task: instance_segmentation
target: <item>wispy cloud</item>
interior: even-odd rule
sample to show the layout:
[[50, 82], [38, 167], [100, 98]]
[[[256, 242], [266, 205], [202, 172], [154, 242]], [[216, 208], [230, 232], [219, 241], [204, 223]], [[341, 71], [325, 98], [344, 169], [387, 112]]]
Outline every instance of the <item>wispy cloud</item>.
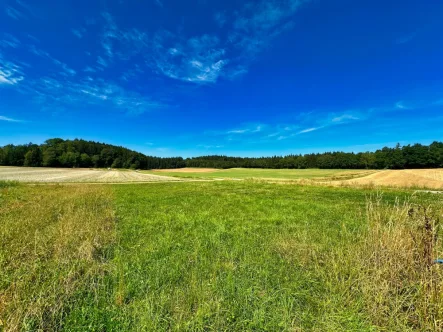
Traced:
[[154, 0], [154, 1], [158, 6], [163, 8], [163, 4], [161, 0]]
[[2, 39], [0, 39], [0, 47], [5, 48], [15, 48], [13, 49], [20, 47], [21, 43], [17, 38], [10, 34], [6, 33], [4, 33]]
[[408, 43], [414, 39], [418, 34], [418, 31], [416, 31], [414, 32], [396, 39], [395, 43], [398, 44], [404, 44]]
[[218, 12], [214, 15], [214, 19], [216, 23], [220, 28], [224, 26], [227, 22], [227, 17], [225, 12]]
[[155, 35], [153, 43], [153, 49], [154, 53], [151, 60], [156, 70], [161, 73], [170, 78], [189, 82], [200, 83], [213, 83], [217, 81], [224, 67], [228, 62], [225, 58], [225, 50], [221, 47], [219, 38], [215, 36], [205, 35], [188, 39], [184, 39], [167, 31], [161, 31]]
[[254, 143], [263, 142], [279, 141], [297, 137], [298, 135], [310, 133], [329, 127], [341, 125], [366, 119], [369, 115], [360, 114], [361, 111], [355, 111], [338, 112], [312, 112], [302, 113], [298, 116], [298, 120], [294, 123], [260, 124], [251, 124], [242, 128], [238, 128], [224, 131], [212, 132], [205, 133], [211, 136], [225, 136], [226, 141], [237, 141]]
[[25, 16], [22, 12], [15, 8], [11, 6], [6, 6], [5, 11], [8, 16], [16, 20], [21, 20], [19, 19], [25, 18]]
[[235, 45], [243, 50], [244, 56], [253, 57], [264, 48], [268, 46], [270, 41], [286, 30], [292, 27], [293, 23], [292, 17], [300, 8], [305, 3], [309, 0], [285, 0], [281, 1], [273, 0], [264, 0], [259, 2], [245, 4], [241, 11], [237, 12], [233, 24], [233, 30], [230, 36], [230, 41]]
[[403, 101], [398, 101], [395, 105], [396, 108], [401, 110], [408, 109], [408, 108], [404, 103]]
[[35, 55], [48, 60], [50, 61], [57, 66], [63, 70], [60, 73], [61, 75], [66, 76], [72, 76], [76, 75], [77, 72], [73, 69], [69, 67], [66, 63], [60, 61], [52, 56], [47, 52], [43, 50], [38, 48], [34, 45], [30, 45], [29, 47], [29, 51]]
[[311, 127], [313, 128], [309, 128], [299, 131], [298, 134], [300, 134], [312, 132], [320, 129], [324, 127]]
[[4, 116], [0, 115], [0, 121], [13, 122], [24, 122], [21, 120], [19, 120]]
[[32, 9], [30, 5], [21, 0], [15, 0], [13, 5], [9, 5], [5, 7], [5, 11], [8, 16], [13, 19], [17, 20], [24, 19], [28, 18], [28, 15], [35, 16], [36, 16], [33, 9]]
[[71, 29], [71, 31], [76, 37], [80, 39], [83, 38], [84, 34], [86, 33], [86, 29], [84, 28], [81, 28], [77, 29]]
[[[297, 135], [304, 134], [320, 130], [326, 128], [358, 121], [366, 119], [368, 116], [368, 110], [367, 112], [360, 110], [352, 110], [350, 111], [346, 111], [342, 113], [337, 114], [336, 112], [332, 112], [324, 114], [320, 119], [317, 118], [314, 122], [314, 126], [310, 126], [295, 133]], [[314, 113], [309, 113], [308, 120], [311, 115]]]
[[132, 57], [138, 54], [148, 46], [147, 34], [136, 29], [123, 30], [118, 27], [113, 16], [108, 12], [102, 12], [102, 17], [104, 21], [104, 26], [101, 38], [101, 44], [104, 51], [104, 55], [97, 58], [98, 64], [104, 68], [108, 66], [117, 58], [120, 60], [128, 60]]
[[212, 145], [200, 144], [196, 146], [202, 148], [207, 149], [217, 149], [222, 148], [225, 146], [223, 145]]
[[252, 134], [261, 132], [263, 129], [264, 125], [252, 125], [248, 127], [243, 129], [236, 129], [227, 131], [226, 134]]
[[330, 120], [332, 124], [333, 123], [339, 124], [342, 123], [352, 121], [360, 120], [359, 116], [358, 116], [354, 114], [344, 114], [334, 117]]
[[165, 30], [160, 31], [156, 34], [152, 43], [154, 52], [152, 56], [148, 57], [148, 61], [154, 69], [170, 78], [200, 84], [216, 83], [220, 77], [228, 79], [235, 79], [245, 74], [250, 64], [263, 49], [269, 46], [270, 42], [284, 31], [292, 27], [294, 14], [298, 11], [302, 4], [309, 0], [263, 0], [257, 2], [241, 5], [240, 9], [232, 12], [219, 12], [215, 14], [214, 21], [217, 26], [227, 29], [227, 33], [217, 35], [213, 34], [203, 34], [198, 36], [188, 37]]
[[47, 77], [32, 82], [21, 91], [27, 93], [31, 93], [35, 96], [35, 101], [46, 108], [65, 108], [76, 109], [91, 105], [115, 110], [119, 110], [127, 114], [138, 115], [151, 110], [163, 108], [167, 106], [165, 103], [156, 101], [137, 92], [128, 90], [117, 84], [100, 79], [93, 79], [89, 77], [79, 81], [74, 81], [66, 79], [60, 80]]
[[0, 86], [3, 85], [15, 85], [19, 83], [24, 80], [24, 75], [21, 66], [18, 65], [12, 62], [8, 61], [4, 59], [1, 53], [0, 54]]

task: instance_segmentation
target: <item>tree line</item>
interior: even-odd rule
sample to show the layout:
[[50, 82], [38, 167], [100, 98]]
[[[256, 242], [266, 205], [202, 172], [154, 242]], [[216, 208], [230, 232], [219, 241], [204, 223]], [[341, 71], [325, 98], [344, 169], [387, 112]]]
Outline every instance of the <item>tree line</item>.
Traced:
[[169, 169], [187, 167], [232, 168], [236, 167], [251, 168], [299, 169], [310, 168], [337, 169], [393, 169], [416, 168], [436, 168], [443, 167], [443, 142], [434, 142], [429, 145], [416, 144], [403, 146], [397, 144], [394, 148], [386, 147], [374, 152], [347, 153], [343, 152], [332, 152], [255, 158], [245, 157], [232, 157], [216, 155], [189, 158], [185, 159], [181, 157], [165, 158], [150, 156], [121, 147], [102, 143], [77, 139], [73, 140], [65, 140], [58, 138], [46, 140], [43, 144], [7, 145], [0, 148], [0, 165], [5, 166], [60, 167], [76, 167], [150, 169]]

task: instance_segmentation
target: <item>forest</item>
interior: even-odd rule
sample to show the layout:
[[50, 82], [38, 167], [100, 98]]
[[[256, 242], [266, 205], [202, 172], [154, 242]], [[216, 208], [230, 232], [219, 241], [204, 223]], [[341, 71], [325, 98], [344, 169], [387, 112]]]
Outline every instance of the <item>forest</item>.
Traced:
[[385, 147], [374, 152], [347, 153], [343, 152], [331, 152], [304, 154], [293, 154], [285, 156], [278, 156], [254, 158], [248, 157], [231, 157], [219, 155], [215, 155], [187, 158], [177, 157], [165, 158], [150, 156], [119, 146], [78, 139], [68, 140], [55, 138], [46, 140], [43, 144], [6, 145], [0, 148], [0, 166], [57, 167], [111, 168], [144, 169], [169, 169], [186, 167], [231, 168], [238, 167], [249, 168], [298, 169], [311, 168], [334, 169], [379, 169], [438, 168], [443, 167], [443, 142], [434, 142], [429, 145], [416, 144], [402, 146], [398, 144], [394, 147]]

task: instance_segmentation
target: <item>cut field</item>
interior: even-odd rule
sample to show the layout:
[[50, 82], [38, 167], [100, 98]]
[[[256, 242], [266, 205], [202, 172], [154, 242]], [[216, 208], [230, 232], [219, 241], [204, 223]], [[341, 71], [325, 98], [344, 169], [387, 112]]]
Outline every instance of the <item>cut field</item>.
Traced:
[[[443, 169], [383, 170], [346, 170], [324, 169], [252, 169], [235, 168], [225, 170], [207, 169], [203, 172], [198, 172], [194, 169], [164, 170], [159, 172], [164, 175], [181, 178], [218, 179], [259, 179], [310, 184], [318, 184], [338, 186], [342, 185], [360, 187], [364, 186], [385, 187], [395, 187], [425, 189], [443, 189]], [[156, 174], [160, 171], [153, 171], [142, 171], [149, 174]]]
[[145, 171], [121, 170], [51, 168], [9, 167], [0, 167], [0, 181], [4, 180], [34, 183], [44, 182], [49, 183], [134, 183], [180, 181], [193, 179], [198, 180], [236, 180], [255, 179], [276, 182], [280, 182], [308, 184], [317, 184], [337, 186], [369, 187], [392, 187], [422, 189], [443, 189], [443, 169], [392, 170], [345, 170], [323, 169], [250, 169], [236, 168], [223, 170], [207, 168], [191, 168]]
[[177, 178], [152, 174], [147, 174], [130, 170], [123, 171], [113, 170], [87, 169], [50, 168], [15, 167], [0, 167], [0, 181], [15, 181], [35, 183], [36, 182], [47, 182], [51, 183], [58, 182], [68, 182], [81, 183], [85, 182], [92, 183], [116, 183], [139, 182], [177, 181]]
[[443, 169], [416, 169], [414, 170], [389, 170], [381, 171], [362, 177], [343, 181], [342, 183], [353, 186], [379, 186], [396, 187], [413, 188], [436, 189], [443, 189]]
[[[0, 182], [0, 331], [79, 331], [83, 330], [118, 331], [366, 331], [439, 331], [443, 326], [443, 272], [438, 265], [428, 265], [428, 258], [442, 257], [441, 231], [434, 224], [442, 211], [441, 195], [390, 190], [381, 196], [379, 190], [314, 186], [287, 185], [253, 181], [184, 182], [102, 185], [70, 184], [29, 186], [13, 183]], [[432, 233], [423, 233], [422, 223], [427, 220]]]

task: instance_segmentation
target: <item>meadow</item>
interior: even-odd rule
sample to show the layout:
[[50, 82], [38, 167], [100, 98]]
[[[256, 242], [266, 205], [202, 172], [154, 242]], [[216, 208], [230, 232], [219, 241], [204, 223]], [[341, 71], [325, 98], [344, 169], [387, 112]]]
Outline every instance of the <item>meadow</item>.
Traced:
[[330, 180], [337, 179], [349, 179], [363, 176], [371, 174], [377, 171], [369, 170], [317, 169], [265, 169], [243, 168], [219, 169], [204, 169], [204, 172], [197, 168], [183, 168], [185, 169], [143, 171], [144, 173], [151, 174], [164, 175], [182, 178], [195, 178], [214, 179], [218, 178], [239, 179], [247, 179], [251, 178], [264, 179], [292, 180], [311, 179], [326, 179]]
[[373, 331], [378, 330], [401, 331], [441, 330], [443, 326], [442, 272], [440, 265], [433, 264], [434, 259], [443, 256], [438, 219], [443, 211], [441, 195], [400, 189], [388, 190], [268, 183], [261, 181], [175, 182], [112, 185], [88, 184], [27, 185], [14, 182], [0, 182], [0, 330], [11, 331], [61, 330], [132, 331], [174, 330], [181, 331], [233, 330], [304, 331]]

